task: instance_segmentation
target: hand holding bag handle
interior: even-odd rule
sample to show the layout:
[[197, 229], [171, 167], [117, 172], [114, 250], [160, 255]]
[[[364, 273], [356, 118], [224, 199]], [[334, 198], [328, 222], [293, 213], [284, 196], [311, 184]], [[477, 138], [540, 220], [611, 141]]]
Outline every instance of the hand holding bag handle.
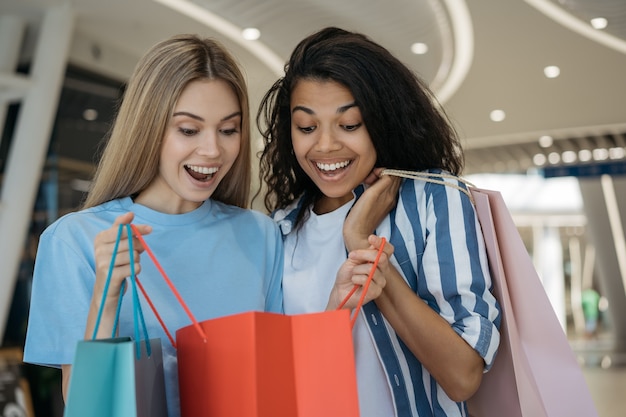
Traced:
[[[352, 315], [351, 322], [352, 329], [354, 327], [358, 314], [364, 302], [365, 296], [368, 290], [378, 265], [383, 250], [386, 243], [386, 238], [381, 236], [381, 244], [378, 250], [376, 257], [369, 274], [367, 280], [363, 286], [363, 290], [360, 296], [359, 301]], [[337, 310], [341, 309], [347, 302], [360, 286], [355, 284], [350, 292], [345, 297], [337, 308]]]
[[[134, 330], [136, 349], [136, 355], [138, 359], [141, 355], [141, 349], [140, 345], [141, 339], [139, 325], [141, 326], [148, 356], [151, 356], [151, 348], [146, 326], [137, 291], [138, 280], [135, 271], [134, 254], [131, 229], [129, 225], [120, 224], [113, 251], [98, 313], [91, 340], [95, 340], [102, 316], [106, 297], [110, 284], [120, 241], [123, 229], [126, 228], [127, 234], [129, 238], [129, 247], [131, 274], [130, 278], [133, 302]], [[121, 286], [111, 338], [116, 336], [123, 295], [126, 287], [126, 280]]]

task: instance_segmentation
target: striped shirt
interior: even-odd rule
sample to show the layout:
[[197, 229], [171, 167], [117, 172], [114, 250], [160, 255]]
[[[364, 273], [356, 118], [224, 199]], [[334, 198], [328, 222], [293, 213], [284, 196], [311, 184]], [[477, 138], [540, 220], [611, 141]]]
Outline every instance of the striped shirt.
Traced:
[[[469, 197], [454, 187], [418, 180], [404, 180], [401, 186], [397, 204], [376, 229], [376, 234], [386, 237], [395, 249], [391, 261], [415, 293], [446, 320], [459, 335], [478, 352], [485, 362], [485, 372], [491, 367], [499, 342], [500, 309], [492, 293], [488, 263], [479, 223]], [[397, 417], [420, 416], [468, 416], [466, 404], [452, 401], [439, 385], [400, 339], [374, 303], [363, 305], [362, 313], [375, 340], [379, 356], [382, 360], [392, 395]], [[276, 211], [273, 215], [284, 235], [290, 233], [298, 210], [302, 209], [301, 198], [285, 209]], [[453, 179], [445, 179], [446, 182], [464, 187], [461, 183]], [[354, 192], [358, 197], [363, 191], [362, 185]]]

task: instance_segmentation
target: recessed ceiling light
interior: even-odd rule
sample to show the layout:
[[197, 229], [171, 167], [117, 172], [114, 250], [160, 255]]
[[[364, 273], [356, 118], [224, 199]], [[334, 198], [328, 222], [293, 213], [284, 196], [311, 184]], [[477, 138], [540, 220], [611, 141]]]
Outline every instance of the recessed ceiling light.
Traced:
[[490, 114], [490, 119], [495, 122], [499, 122], [503, 121], [506, 117], [506, 115], [504, 111], [502, 110], [493, 110]]
[[626, 149], [621, 147], [615, 147], [609, 149], [609, 158], [612, 159], [623, 159], [626, 155]]
[[565, 163], [571, 163], [576, 162], [577, 158], [577, 153], [574, 151], [570, 151], [572, 150], [568, 151], [564, 151], [561, 156], [562, 161]]
[[579, 160], [583, 162], [587, 162], [591, 160], [592, 158], [592, 153], [590, 150], [586, 149], [583, 149], [579, 151], [578, 156]]
[[546, 159], [545, 155], [541, 154], [536, 154], [533, 158], [533, 163], [537, 166], [542, 166], [546, 163]]
[[547, 148], [551, 146], [553, 143], [553, 139], [552, 137], [548, 135], [543, 135], [545, 136], [541, 136], [538, 141], [540, 146], [543, 148]]
[[593, 159], [599, 161], [608, 159], [609, 155], [609, 153], [608, 149], [602, 148], [597, 148], [592, 151], [592, 153]]
[[608, 24], [608, 22], [606, 18], [598, 17], [597, 18], [593, 18], [590, 22], [593, 28], [598, 29], [598, 30], [606, 28]]
[[560, 74], [560, 68], [557, 66], [546, 66], [544, 69], [544, 75], [548, 78], [555, 78], [559, 76]]
[[246, 28], [242, 30], [242, 35], [244, 39], [249, 40], [256, 40], [260, 38], [260, 31], [256, 28]]
[[559, 163], [561, 159], [561, 155], [559, 153], [555, 152], [551, 152], [548, 156], [548, 160], [551, 164], [555, 164]]
[[89, 108], [84, 110], [82, 115], [85, 120], [90, 121], [95, 121], [98, 117], [98, 111], [94, 109]]
[[428, 50], [428, 46], [427, 44], [418, 42], [411, 45], [411, 49], [412, 53], [419, 55], [427, 54]]

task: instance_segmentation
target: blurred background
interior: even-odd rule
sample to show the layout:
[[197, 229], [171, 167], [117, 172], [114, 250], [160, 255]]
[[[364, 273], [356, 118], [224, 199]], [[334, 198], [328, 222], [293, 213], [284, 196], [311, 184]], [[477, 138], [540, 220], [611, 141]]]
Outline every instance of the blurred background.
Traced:
[[[0, 0], [0, 338], [0, 401], [21, 403], [29, 416], [62, 416], [58, 371], [19, 363], [25, 333], [33, 265], [39, 233], [59, 216], [78, 207], [87, 189], [102, 141], [108, 130], [126, 81], [139, 57], [154, 43], [176, 33], [195, 33], [220, 39], [240, 61], [248, 81], [253, 115], [262, 95], [283, 72], [283, 64], [299, 40], [322, 27], [332, 25], [364, 33], [393, 52], [427, 82], [451, 118], [463, 140], [466, 157], [465, 177], [480, 187], [501, 191], [590, 387], [600, 417], [623, 417], [626, 406], [626, 245], [624, 230], [626, 215], [626, 6], [625, 0], [387, 0], [383, 2], [351, 0]], [[10, 393], [10, 384], [19, 384], [22, 399]], [[253, 130], [254, 150], [261, 149], [259, 133]]]

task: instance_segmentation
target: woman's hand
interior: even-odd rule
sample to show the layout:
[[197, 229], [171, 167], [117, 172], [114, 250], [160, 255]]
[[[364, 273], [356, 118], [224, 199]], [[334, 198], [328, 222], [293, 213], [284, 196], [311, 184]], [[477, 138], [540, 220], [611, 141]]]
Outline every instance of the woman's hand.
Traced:
[[398, 177], [387, 175], [381, 176], [382, 168], [376, 168], [370, 174], [364, 182], [368, 186], [364, 192], [353, 206], [344, 223], [343, 230], [344, 240], [348, 251], [350, 252], [356, 249], [364, 249], [368, 247], [368, 236], [373, 233], [376, 228], [384, 218], [396, 205], [398, 196], [398, 192], [402, 179]]
[[[342, 265], [338, 271], [334, 287], [330, 295], [327, 310], [333, 310], [338, 308], [342, 302], [353, 289], [356, 284], [359, 288], [353, 293], [342, 308], [352, 309], [356, 307], [363, 291], [363, 287], [367, 281], [374, 262], [383, 239], [375, 235], [370, 235], [368, 239], [369, 249], [360, 249], [350, 252], [347, 259]], [[363, 304], [364, 304], [380, 296], [386, 284], [386, 276], [389, 272], [390, 265], [389, 261], [394, 249], [390, 243], [386, 242], [381, 255], [375, 272], [364, 299]]]
[[[94, 240], [95, 267], [96, 279], [91, 301], [87, 324], [85, 338], [92, 338], [98, 312], [102, 303], [108, 273], [120, 224], [128, 224], [132, 222], [134, 214], [130, 212], [117, 217], [112, 226], [98, 234]], [[103, 313], [96, 337], [110, 337], [113, 329], [116, 310], [123, 282], [131, 275], [130, 253], [128, 235], [124, 228], [121, 235], [107, 293], [104, 299]], [[136, 236], [133, 240], [134, 273], [139, 274], [141, 269], [140, 262], [140, 254], [144, 249]], [[139, 232], [143, 235], [151, 232], [151, 227], [147, 225], [137, 225]]]

